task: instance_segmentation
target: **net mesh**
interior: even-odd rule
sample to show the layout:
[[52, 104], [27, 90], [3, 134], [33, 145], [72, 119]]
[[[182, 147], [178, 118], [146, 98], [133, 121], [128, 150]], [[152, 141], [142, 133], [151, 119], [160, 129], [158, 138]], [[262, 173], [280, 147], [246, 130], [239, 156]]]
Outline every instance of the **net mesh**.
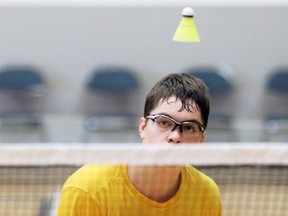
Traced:
[[266, 144], [229, 143], [229, 145], [223, 144], [167, 146], [161, 146], [145, 147], [138, 145], [121, 146], [117, 145], [106, 146], [98, 145], [65, 145], [57, 144], [48, 146], [2, 145], [0, 155], [0, 215], [11, 216], [17, 215], [46, 216], [55, 215], [59, 198], [60, 191], [65, 180], [80, 167], [87, 163], [123, 163], [145, 165], [169, 165], [189, 163], [215, 180], [219, 187], [224, 216], [264, 216], [268, 215], [279, 216], [288, 215], [288, 143], [274, 145], [270, 143]]

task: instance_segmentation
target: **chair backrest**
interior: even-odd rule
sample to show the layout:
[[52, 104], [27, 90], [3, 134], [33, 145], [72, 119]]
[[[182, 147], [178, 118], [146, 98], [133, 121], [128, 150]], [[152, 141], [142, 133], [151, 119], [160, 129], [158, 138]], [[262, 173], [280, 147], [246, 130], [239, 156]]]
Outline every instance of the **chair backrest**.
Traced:
[[270, 77], [267, 78], [266, 88], [267, 90], [279, 93], [288, 93], [288, 66], [286, 67], [280, 67], [276, 69], [271, 73]]
[[278, 67], [271, 71], [269, 75], [266, 80], [265, 87], [266, 92], [265, 90], [263, 105], [263, 110], [265, 119], [277, 119], [288, 118], [288, 65], [287, 67], [281, 66], [282, 67]]
[[30, 92], [36, 96], [42, 96], [44, 93], [44, 85], [45, 83], [43, 78], [39, 71], [35, 68], [28, 66], [10, 66], [8, 67], [2, 68], [0, 71], [0, 90], [5, 90], [18, 93], [19, 92]]
[[131, 70], [126, 68], [118, 67], [102, 67], [104, 68], [99, 68], [94, 71], [92, 75], [87, 84], [87, 87], [90, 91], [95, 92], [99, 91], [100, 92], [122, 93], [127, 92], [132, 92], [138, 88], [139, 84], [139, 83], [135, 75], [134, 71]]
[[228, 93], [232, 90], [232, 86], [233, 86], [232, 82], [227, 75], [226, 77], [225, 74], [221, 72], [220, 68], [214, 67], [197, 67], [193, 68], [190, 68], [184, 72], [192, 75], [202, 79], [209, 89], [210, 94]]
[[88, 81], [86, 84], [86, 88], [88, 91], [85, 95], [83, 111], [86, 113], [99, 113], [103, 114], [107, 113], [111, 114], [126, 113], [135, 113], [138, 102], [138, 90], [140, 87], [140, 83], [137, 76], [135, 71], [131, 69], [121, 66], [116, 67], [114, 66], [108, 66], [104, 67], [100, 67], [93, 70], [91, 75], [88, 79]]
[[0, 111], [7, 112], [15, 111], [20, 112], [26, 111], [28, 112], [38, 110], [42, 110], [42, 100], [38, 100], [44, 98], [47, 92], [46, 83], [41, 73], [38, 69], [31, 66], [21, 65], [11, 65], [1, 68], [0, 69]]

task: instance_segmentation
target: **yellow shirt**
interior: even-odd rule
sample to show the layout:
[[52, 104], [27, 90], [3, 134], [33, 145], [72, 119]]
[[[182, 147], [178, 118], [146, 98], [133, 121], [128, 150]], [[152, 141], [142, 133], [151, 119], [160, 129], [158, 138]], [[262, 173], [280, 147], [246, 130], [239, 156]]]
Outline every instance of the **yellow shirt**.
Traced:
[[147, 216], [151, 216], [155, 215], [160, 216], [184, 216], [188, 215], [195, 216], [221, 216], [221, 205], [218, 188], [214, 181], [210, 178], [189, 165], [182, 168], [181, 175], [181, 184], [176, 194], [168, 201], [159, 203], [148, 198], [143, 195], [133, 186], [128, 177], [127, 172], [127, 167], [124, 165], [87, 165], [81, 168], [68, 178], [63, 187], [62, 193], [58, 209], [58, 216]]

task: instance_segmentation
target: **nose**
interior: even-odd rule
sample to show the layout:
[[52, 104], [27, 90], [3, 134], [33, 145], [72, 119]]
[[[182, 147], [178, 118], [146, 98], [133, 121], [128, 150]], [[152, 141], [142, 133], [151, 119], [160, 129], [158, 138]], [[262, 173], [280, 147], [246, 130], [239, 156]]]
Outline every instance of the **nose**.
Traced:
[[169, 134], [167, 138], [168, 143], [174, 144], [172, 143], [178, 144], [176, 143], [181, 143], [181, 138], [182, 134], [179, 127], [178, 127], [172, 131], [169, 131]]

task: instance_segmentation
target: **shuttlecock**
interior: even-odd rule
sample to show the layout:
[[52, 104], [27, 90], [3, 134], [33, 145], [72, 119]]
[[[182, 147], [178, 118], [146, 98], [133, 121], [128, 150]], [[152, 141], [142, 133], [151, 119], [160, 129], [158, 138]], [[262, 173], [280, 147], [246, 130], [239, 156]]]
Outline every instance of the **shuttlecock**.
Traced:
[[200, 40], [196, 26], [193, 19], [194, 17], [194, 12], [192, 8], [188, 7], [187, 7], [182, 10], [182, 18], [174, 35], [173, 40], [173, 41], [182, 42], [199, 42]]

